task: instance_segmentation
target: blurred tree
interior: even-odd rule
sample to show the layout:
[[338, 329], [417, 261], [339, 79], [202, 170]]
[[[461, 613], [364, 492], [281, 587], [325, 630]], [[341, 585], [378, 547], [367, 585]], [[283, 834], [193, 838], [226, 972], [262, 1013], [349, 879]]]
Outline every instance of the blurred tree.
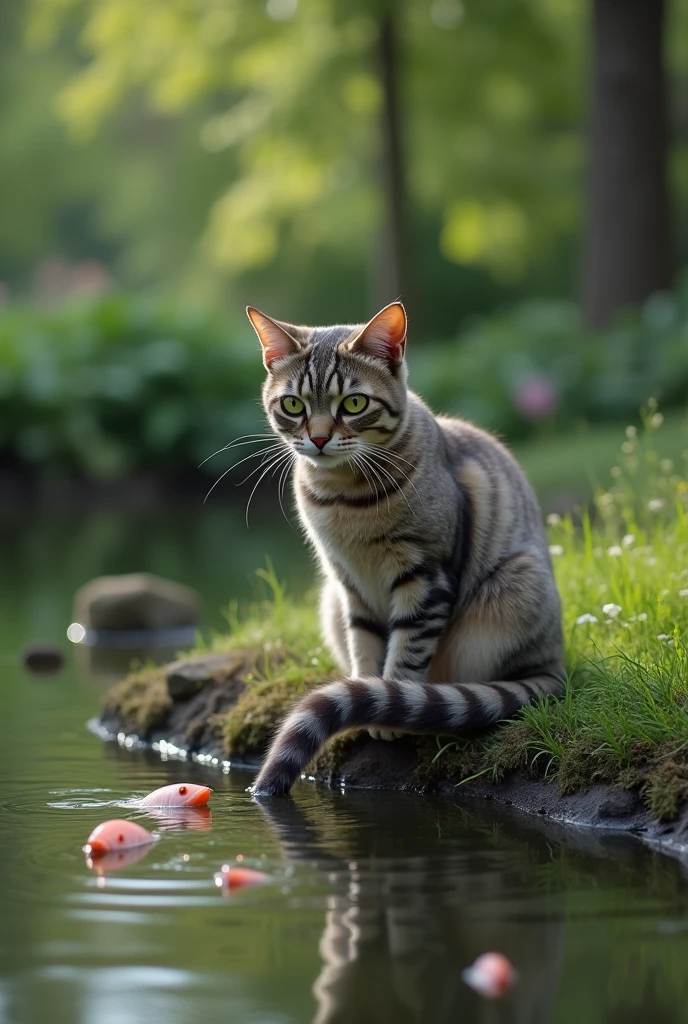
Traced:
[[385, 219], [377, 282], [377, 307], [393, 298], [403, 296], [407, 306], [411, 306], [411, 278], [409, 272], [410, 257], [406, 205], [406, 155], [404, 150], [401, 87], [401, 75], [398, 26], [400, 5], [395, 6], [388, 0], [380, 13], [377, 28], [377, 47], [383, 99], [381, 125], [381, 182], [385, 205]]
[[[580, 130], [585, 58], [585, 8], [574, 0], [258, 0], [22, 0], [30, 14], [27, 32], [31, 73], [63, 54], [64, 72], [59, 88], [52, 86], [59, 112], [81, 150], [74, 149], [73, 166], [85, 166], [101, 151], [111, 158], [95, 189], [89, 224], [115, 249], [118, 274], [126, 284], [164, 281], [198, 297], [250, 297], [287, 317], [320, 320], [364, 314], [374, 304], [408, 290], [403, 257], [413, 256], [413, 284], [420, 316], [434, 335], [452, 333], [465, 314], [529, 292], [561, 294], [569, 289], [573, 254], [578, 243], [584, 147]], [[388, 255], [381, 257], [377, 241], [384, 233]]]
[[584, 318], [589, 327], [605, 326], [621, 309], [644, 301], [651, 293], [671, 287], [673, 263], [667, 184], [667, 114], [663, 49], [665, 0], [594, 0], [592, 21], [594, 38], [593, 58], [591, 154], [583, 290]]

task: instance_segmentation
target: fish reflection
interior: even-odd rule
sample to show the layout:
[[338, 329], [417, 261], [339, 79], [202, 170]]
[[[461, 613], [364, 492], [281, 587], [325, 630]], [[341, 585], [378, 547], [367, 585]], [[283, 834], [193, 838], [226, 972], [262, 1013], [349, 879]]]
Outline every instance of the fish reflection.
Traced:
[[162, 830], [187, 830], [208, 831], [212, 830], [212, 812], [208, 806], [190, 806], [177, 808], [145, 807], [146, 816], [152, 817], [158, 822]]
[[134, 864], [146, 857], [155, 844], [150, 842], [149, 844], [116, 851], [92, 858], [88, 853], [86, 857], [86, 866], [101, 877]]
[[[325, 795], [304, 812], [292, 801], [266, 801], [260, 804], [286, 855], [325, 868], [332, 885], [319, 946], [322, 966], [312, 988], [317, 1008], [312, 1024], [358, 1024], [386, 1020], [401, 1024], [430, 1021], [434, 1024], [454, 1024], [458, 1020], [481, 1022], [507, 1021], [511, 1024], [550, 1024], [562, 950], [562, 896], [546, 895], [539, 906], [529, 902], [526, 913], [515, 904], [515, 883], [519, 871], [531, 870], [538, 860], [551, 861], [551, 850], [543, 837], [514, 832], [511, 844], [507, 830], [501, 827], [497, 842], [491, 821], [475, 814], [475, 842], [471, 841], [465, 814], [409, 796], [347, 793], [345, 801], [332, 801]], [[499, 949], [516, 964], [521, 981], [498, 1008], [467, 989], [460, 972], [486, 950]], [[403, 837], [399, 836], [399, 821], [404, 821]], [[452, 843], [452, 824], [457, 838]]]

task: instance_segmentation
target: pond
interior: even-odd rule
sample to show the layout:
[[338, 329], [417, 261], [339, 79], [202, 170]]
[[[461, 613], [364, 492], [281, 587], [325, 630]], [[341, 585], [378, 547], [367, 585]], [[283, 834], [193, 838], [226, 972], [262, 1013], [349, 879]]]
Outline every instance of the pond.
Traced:
[[[633, 840], [557, 828], [492, 808], [408, 794], [329, 791], [302, 783], [293, 798], [261, 809], [246, 792], [250, 774], [177, 761], [100, 742], [84, 725], [97, 711], [104, 682], [71, 653], [66, 670], [56, 677], [29, 677], [16, 664], [17, 651], [32, 638], [63, 642], [75, 588], [97, 573], [146, 569], [198, 586], [206, 598], [208, 629], [221, 628], [220, 605], [253, 595], [252, 570], [268, 557], [298, 591], [313, 577], [299, 537], [270, 509], [260, 510], [247, 533], [241, 507], [188, 507], [15, 517], [0, 524], [0, 646], [3, 708], [0, 719], [0, 1020], [5, 1024], [101, 1024], [246, 1022], [250, 1024], [377, 1024], [381, 1022], [569, 1024], [688, 1021], [688, 874], [679, 862], [651, 852]], [[102, 876], [88, 868], [80, 848], [98, 821], [119, 816], [134, 817], [161, 837], [140, 859]], [[165, 822], [126, 807], [126, 800], [183, 778], [214, 787], [209, 813]], [[519, 982], [502, 1002], [489, 1002], [465, 986], [460, 971], [482, 952], [505, 952], [519, 970]], [[270, 876], [270, 885], [225, 896], [212, 882], [215, 871], [238, 855]]]

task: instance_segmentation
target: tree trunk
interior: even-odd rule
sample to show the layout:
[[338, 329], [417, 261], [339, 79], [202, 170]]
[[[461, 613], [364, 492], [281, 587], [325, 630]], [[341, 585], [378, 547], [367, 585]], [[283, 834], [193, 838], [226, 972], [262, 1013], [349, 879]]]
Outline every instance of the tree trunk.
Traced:
[[583, 274], [583, 311], [586, 325], [593, 328], [608, 324], [621, 309], [640, 303], [655, 291], [671, 287], [673, 262], [666, 176], [667, 134], [666, 96], [663, 63], [663, 37], [665, 0], [593, 0], [593, 67], [591, 153], [588, 189], [588, 217]]
[[380, 127], [381, 131], [380, 178], [384, 207], [383, 231], [374, 284], [377, 304], [381, 306], [399, 298], [409, 303], [408, 261], [409, 257], [406, 224], [405, 177], [400, 90], [400, 71], [399, 48], [395, 9], [392, 4], [384, 4], [379, 23], [377, 54], [383, 98]]

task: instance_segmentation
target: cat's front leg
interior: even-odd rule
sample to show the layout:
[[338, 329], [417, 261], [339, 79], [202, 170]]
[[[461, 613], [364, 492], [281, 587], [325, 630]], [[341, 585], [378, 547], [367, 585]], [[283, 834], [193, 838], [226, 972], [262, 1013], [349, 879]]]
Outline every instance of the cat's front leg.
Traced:
[[391, 612], [388, 624], [388, 642], [383, 672], [384, 678], [397, 680], [425, 681], [430, 663], [435, 654], [440, 638], [445, 631], [456, 602], [455, 586], [447, 573], [439, 567], [422, 566], [414, 573], [404, 573], [398, 584], [392, 588]]
[[367, 676], [380, 676], [384, 665], [387, 637], [387, 629], [354, 591], [346, 589], [347, 643], [352, 676], [356, 677]]

